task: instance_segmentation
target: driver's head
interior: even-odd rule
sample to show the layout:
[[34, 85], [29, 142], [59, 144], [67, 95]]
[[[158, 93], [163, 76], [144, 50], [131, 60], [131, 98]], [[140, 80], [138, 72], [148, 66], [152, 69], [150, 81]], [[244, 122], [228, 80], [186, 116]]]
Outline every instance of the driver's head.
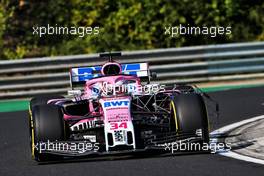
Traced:
[[115, 62], [109, 62], [105, 64], [104, 64], [101, 70], [102, 75], [106, 75], [104, 76], [111, 75], [116, 75], [121, 74], [122, 70], [121, 65], [119, 63]]

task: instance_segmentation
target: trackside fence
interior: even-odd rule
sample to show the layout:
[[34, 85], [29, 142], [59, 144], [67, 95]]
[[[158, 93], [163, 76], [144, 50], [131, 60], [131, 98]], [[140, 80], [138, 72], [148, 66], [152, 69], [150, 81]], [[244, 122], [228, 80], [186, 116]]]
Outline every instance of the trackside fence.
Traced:
[[[254, 42], [250, 43], [241, 43], [201, 46], [161, 49], [122, 52], [123, 56], [115, 60], [122, 63], [143, 62], [149, 62], [151, 70], [157, 73], [157, 77], [153, 82], [168, 84], [169, 83], [191, 83], [212, 82], [257, 79], [264, 79], [264, 42]], [[98, 65], [105, 63], [105, 59], [99, 57], [99, 54], [91, 54], [87, 55], [79, 55], [38, 58], [34, 58], [10, 61], [0, 61], [0, 99], [4, 99], [23, 98], [30, 97], [45, 93], [65, 94], [70, 87], [69, 70], [72, 67]]]

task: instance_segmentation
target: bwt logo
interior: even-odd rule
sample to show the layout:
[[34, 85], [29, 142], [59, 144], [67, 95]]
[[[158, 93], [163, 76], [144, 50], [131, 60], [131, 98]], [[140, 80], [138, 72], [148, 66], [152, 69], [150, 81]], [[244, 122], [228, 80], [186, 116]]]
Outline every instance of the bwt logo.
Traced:
[[129, 105], [129, 101], [123, 101], [125, 100], [121, 101], [112, 101], [104, 102], [104, 107], [116, 107], [124, 105], [127, 106]]

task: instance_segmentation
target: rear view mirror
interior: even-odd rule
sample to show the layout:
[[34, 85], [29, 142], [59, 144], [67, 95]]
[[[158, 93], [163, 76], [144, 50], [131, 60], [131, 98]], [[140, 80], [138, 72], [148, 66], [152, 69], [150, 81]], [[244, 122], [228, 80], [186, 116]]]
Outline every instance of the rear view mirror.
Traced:
[[151, 79], [156, 79], [157, 77], [157, 73], [155, 72], [151, 72], [151, 75], [149, 75], [153, 78]]

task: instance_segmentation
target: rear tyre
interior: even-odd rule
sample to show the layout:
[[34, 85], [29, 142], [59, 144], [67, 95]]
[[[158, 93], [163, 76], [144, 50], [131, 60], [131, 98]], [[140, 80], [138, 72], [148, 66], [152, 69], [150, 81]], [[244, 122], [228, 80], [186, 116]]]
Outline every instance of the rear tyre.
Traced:
[[197, 134], [200, 130], [202, 137], [202, 142], [208, 144], [209, 142], [209, 127], [207, 113], [205, 104], [201, 95], [197, 94], [190, 93], [188, 94], [182, 94], [175, 96], [173, 100], [171, 100], [171, 130], [174, 131], [182, 133], [193, 134]]
[[36, 161], [49, 161], [55, 159], [59, 159], [50, 155], [42, 153], [41, 152], [40, 148], [41, 148], [48, 147], [43, 144], [44, 145], [40, 145], [41, 143], [51, 141], [49, 142], [53, 142], [57, 140], [60, 141], [65, 139], [65, 126], [61, 109], [57, 106], [53, 105], [35, 105], [32, 110], [30, 132], [31, 130], [30, 137], [32, 156]]

